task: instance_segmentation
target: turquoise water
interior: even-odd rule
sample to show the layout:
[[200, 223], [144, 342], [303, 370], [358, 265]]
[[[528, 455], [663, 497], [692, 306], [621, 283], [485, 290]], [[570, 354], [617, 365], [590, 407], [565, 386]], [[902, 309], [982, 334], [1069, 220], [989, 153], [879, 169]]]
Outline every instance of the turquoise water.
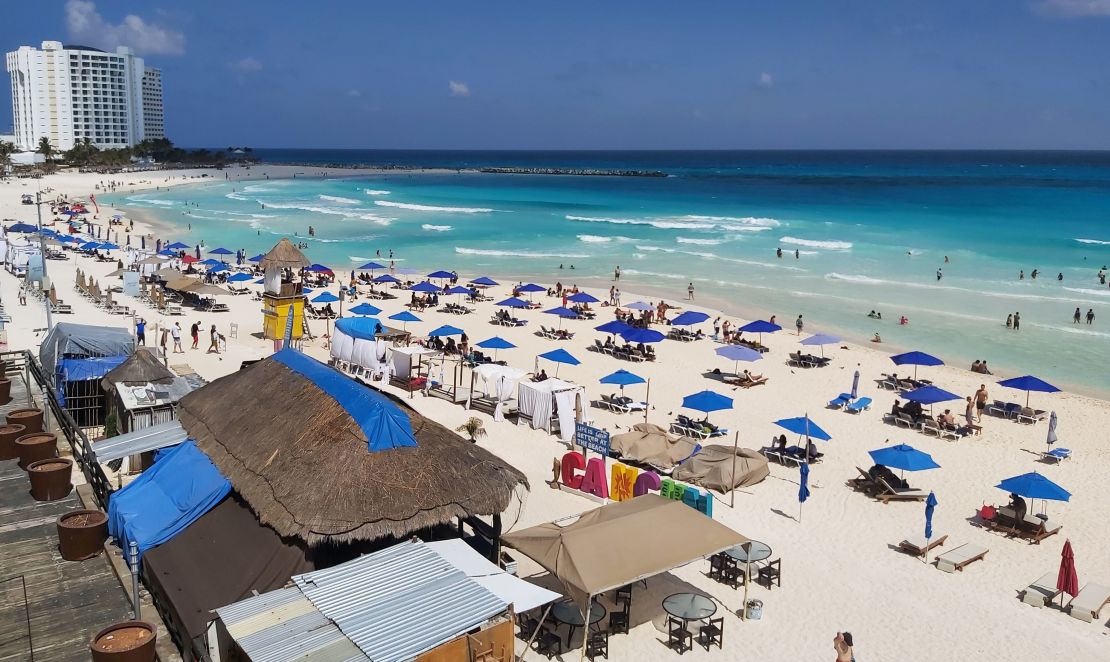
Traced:
[[[861, 342], [880, 332], [889, 349], [923, 349], [958, 365], [985, 358], [996, 371], [1036, 374], [1060, 385], [1103, 395], [1110, 393], [1110, 291], [1095, 275], [1110, 259], [1110, 154], [936, 153], [637, 153], [633, 154], [421, 153], [367, 156], [318, 154], [319, 162], [385, 162], [432, 166], [543, 165], [661, 169], [671, 177], [641, 178], [477, 174], [392, 174], [372, 177], [212, 183], [176, 190], [110, 197], [110, 202], [147, 209], [180, 226], [179, 240], [257, 253], [269, 248], [279, 236], [299, 235], [311, 259], [342, 270], [394, 253], [397, 267], [423, 273], [446, 267], [467, 276], [484, 275], [607, 286], [618, 264], [623, 288], [682, 297], [692, 281], [701, 300], [740, 313], [775, 315], [787, 326], [804, 313], [808, 330], [830, 331]], [[1097, 314], [1094, 325], [1070, 323], [1075, 307]], [[1022, 330], [1006, 330], [1005, 317], [1020, 311]], [[872, 308], [884, 314], [881, 322], [865, 317]]]

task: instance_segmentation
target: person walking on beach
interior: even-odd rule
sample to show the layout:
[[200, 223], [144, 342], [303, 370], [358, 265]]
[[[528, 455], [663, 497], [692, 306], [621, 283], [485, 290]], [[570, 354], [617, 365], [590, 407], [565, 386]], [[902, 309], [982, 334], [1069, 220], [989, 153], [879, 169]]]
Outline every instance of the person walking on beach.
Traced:
[[1013, 330], [1019, 330], [1020, 326], [1020, 312], [1015, 312], [1013, 320]]
[[1092, 309], [1088, 309], [1086, 316], [1086, 322], [1089, 326], [1093, 323], [1095, 316]]
[[1078, 325], [1081, 321], [1081, 310], [1078, 306], [1074, 311], [1073, 318], [1073, 323]]
[[803, 317], [800, 313], [797, 319], [795, 324], [797, 331], [797, 335], [801, 335], [804, 326]]
[[167, 350], [169, 334], [169, 329], [164, 327], [163, 328], [161, 334], [160, 341], [160, 345], [163, 357], [167, 356]]
[[853, 638], [850, 632], [838, 632], [834, 640], [834, 648], [837, 654], [836, 662], [855, 662], [853, 647]]
[[985, 385], [986, 384], [981, 384], [974, 396], [977, 416], [976, 415], [977, 421], [981, 421], [983, 413], [986, 407], [989, 394]]
[[174, 326], [171, 329], [171, 334], [174, 344], [173, 353], [184, 353], [181, 344], [181, 327], [179, 322], [175, 322]]
[[688, 293], [688, 300], [693, 301], [694, 299], [694, 287], [692, 283], [693, 282], [690, 282], [687, 289]]
[[615, 303], [614, 305], [618, 307], [621, 305], [621, 291], [617, 287], [614, 294]]
[[215, 324], [212, 324], [210, 330], [210, 345], [206, 352], [207, 353], [219, 353], [219, 335]]
[[621, 273], [621, 271], [619, 265], [617, 265], [614, 272], [614, 281], [619, 281]]
[[713, 322], [713, 338], [716, 339], [719, 337], [720, 329], [720, 323], [721, 319], [718, 315]]
[[192, 324], [190, 329], [190, 333], [192, 341], [191, 349], [195, 350], [198, 349], [199, 338], [199, 334], [200, 322], [198, 321]]
[[146, 323], [144, 318], [139, 318], [135, 324], [137, 344], [142, 346], [146, 346], [146, 340], [145, 333]]

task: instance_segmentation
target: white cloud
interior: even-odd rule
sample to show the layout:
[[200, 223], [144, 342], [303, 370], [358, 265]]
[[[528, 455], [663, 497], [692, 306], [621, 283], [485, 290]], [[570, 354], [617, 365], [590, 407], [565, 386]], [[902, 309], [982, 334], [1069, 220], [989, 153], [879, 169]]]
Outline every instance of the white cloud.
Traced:
[[131, 47], [137, 54], [155, 54], [178, 55], [185, 53], [185, 37], [181, 32], [169, 29], [146, 21], [138, 15], [129, 14], [118, 24], [110, 24], [97, 12], [95, 3], [90, 0], [68, 0], [65, 7], [67, 28], [70, 38], [80, 43], [112, 50], [119, 46]]
[[247, 74], [259, 71], [264, 67], [255, 57], [247, 56], [236, 61], [229, 63], [228, 66], [231, 70], [241, 74]]
[[771, 88], [774, 84], [774, 79], [772, 74], [766, 72], [762, 72], [759, 76], [757, 83], [760, 87], [767, 88]]
[[1033, 5], [1037, 11], [1048, 15], [1066, 17], [1110, 17], [1110, 0], [1040, 0]]
[[449, 91], [451, 96], [458, 97], [468, 97], [471, 93], [469, 86], [464, 82], [453, 81], [449, 81]]

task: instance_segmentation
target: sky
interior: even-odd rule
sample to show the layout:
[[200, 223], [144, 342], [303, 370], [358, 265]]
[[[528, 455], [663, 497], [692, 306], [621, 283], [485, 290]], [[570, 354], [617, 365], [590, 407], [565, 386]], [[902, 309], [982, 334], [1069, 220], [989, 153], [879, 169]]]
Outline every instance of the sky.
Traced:
[[[790, 0], [527, 2], [435, 2], [192, 0], [188, 2], [100, 0], [6, 0], [0, 34], [3, 52], [53, 39], [107, 48], [128, 44], [164, 73], [166, 134], [180, 146], [207, 146], [485, 149], [1110, 149], [1110, 0]], [[11, 127], [10, 100], [0, 107], [0, 134]]]

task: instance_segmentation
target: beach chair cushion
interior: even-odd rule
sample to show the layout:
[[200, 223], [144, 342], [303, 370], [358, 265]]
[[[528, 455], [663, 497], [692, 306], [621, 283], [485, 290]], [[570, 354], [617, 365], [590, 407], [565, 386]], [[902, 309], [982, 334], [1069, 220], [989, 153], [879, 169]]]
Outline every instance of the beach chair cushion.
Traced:
[[1110, 602], [1110, 585], [1091, 582], [1085, 585], [1069, 605], [1069, 614], [1073, 617], [1086, 622], [1091, 622], [1100, 617], [1100, 612], [1103, 607]]
[[1052, 460], [1058, 462], [1068, 459], [1072, 456], [1072, 450], [1065, 448], [1055, 448], [1043, 454], [1043, 455], [1046, 460]]
[[842, 393], [828, 403], [829, 407], [838, 408], [842, 407], [848, 404], [852, 399], [850, 394]]
[[859, 413], [859, 412], [869, 408], [872, 401], [873, 400], [869, 397], [864, 396], [847, 405], [846, 410], [851, 413]]
[[1049, 602], [1060, 594], [1060, 591], [1056, 588], [1057, 572], [1053, 571], [1044, 574], [1037, 580], [1025, 588], [1022, 592], [1022, 601], [1027, 604], [1040, 608], [1045, 606]]
[[990, 549], [974, 544], [968, 543], [959, 546], [937, 557], [937, 568], [946, 572], [952, 573], [958, 571], [962, 571], [965, 566], [978, 560], [983, 559]]

